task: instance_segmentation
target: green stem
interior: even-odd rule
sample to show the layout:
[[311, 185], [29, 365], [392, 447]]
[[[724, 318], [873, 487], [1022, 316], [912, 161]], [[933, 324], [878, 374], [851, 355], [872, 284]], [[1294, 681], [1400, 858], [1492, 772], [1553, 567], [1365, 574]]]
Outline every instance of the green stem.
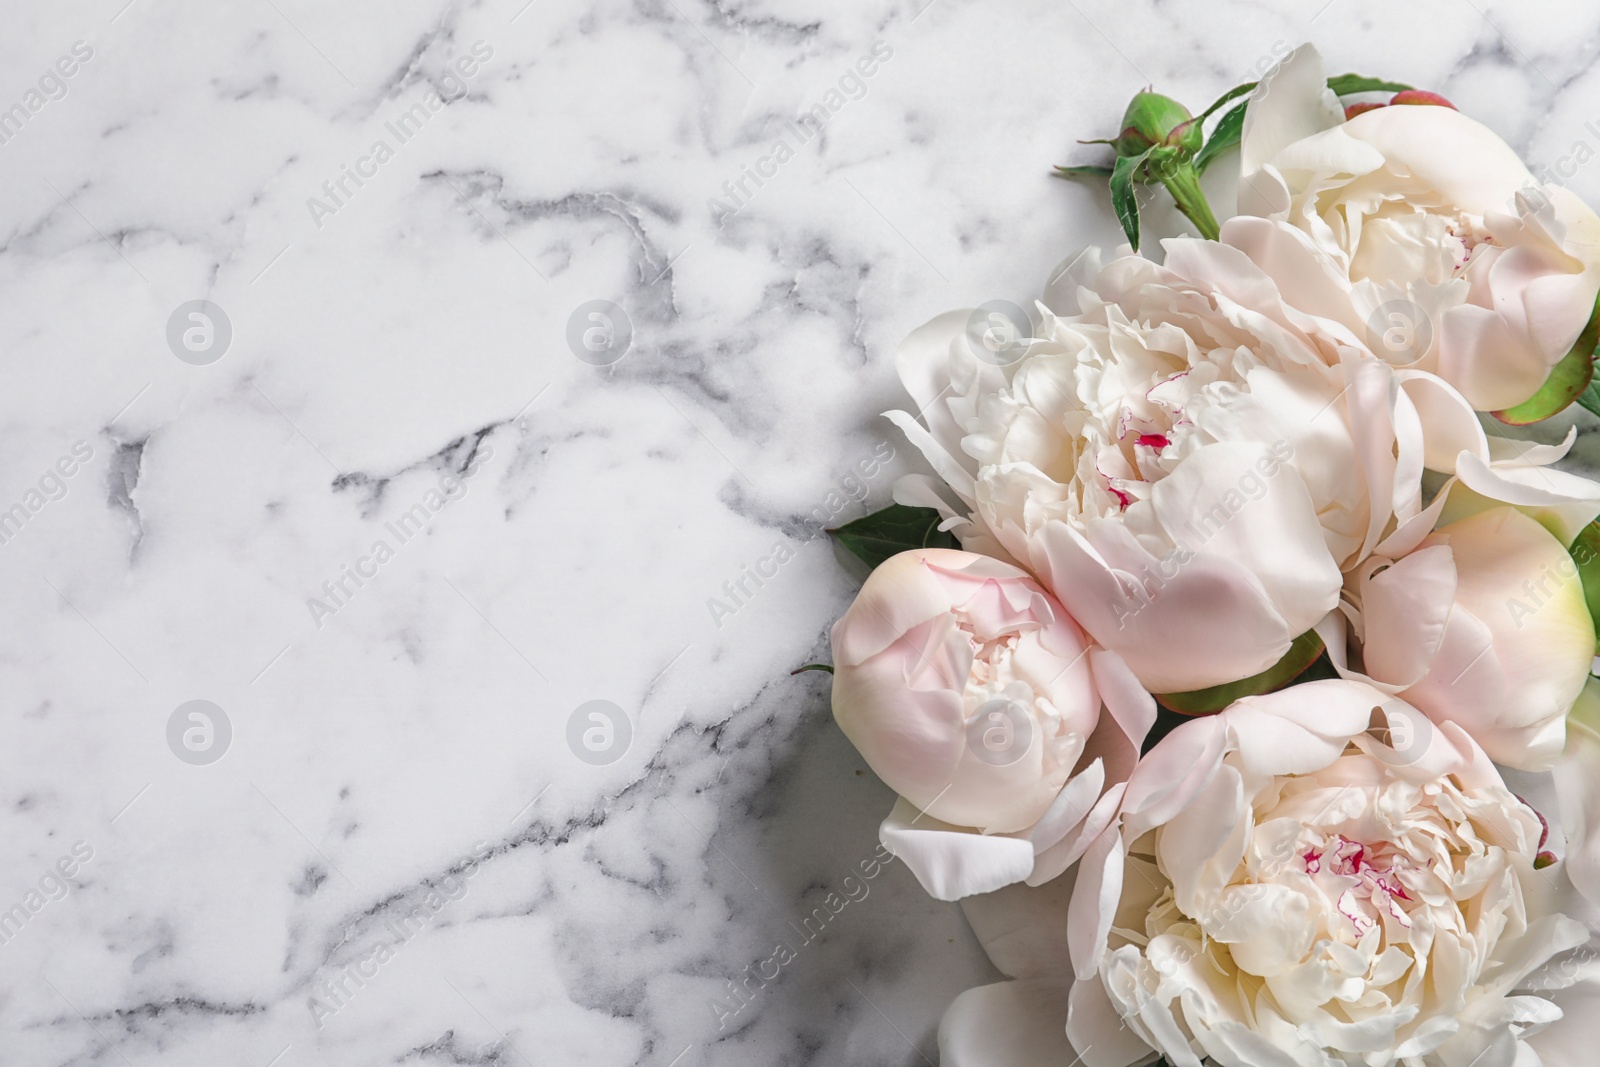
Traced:
[[1201, 187], [1197, 173], [1189, 163], [1181, 163], [1173, 166], [1161, 168], [1157, 175], [1173, 197], [1179, 209], [1195, 224], [1203, 238], [1210, 240], [1218, 240], [1220, 229]]

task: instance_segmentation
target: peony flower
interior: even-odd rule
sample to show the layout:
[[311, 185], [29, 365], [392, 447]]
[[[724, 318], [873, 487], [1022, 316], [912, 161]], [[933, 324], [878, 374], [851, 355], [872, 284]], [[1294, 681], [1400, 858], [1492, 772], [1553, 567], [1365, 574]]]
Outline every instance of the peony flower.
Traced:
[[1359, 632], [1363, 676], [1423, 711], [1436, 722], [1456, 722], [1498, 763], [1524, 770], [1548, 770], [1563, 751], [1566, 713], [1584, 687], [1595, 652], [1595, 632], [1576, 565], [1561, 542], [1534, 519], [1502, 505], [1444, 525], [1398, 561], [1374, 555], [1352, 579], [1351, 612]]
[[1341, 565], [1370, 553], [1392, 517], [1420, 514], [1421, 441], [1415, 443], [1410, 487], [1397, 483], [1390, 372], [1346, 331], [1324, 332], [1316, 321], [1282, 306], [1270, 281], [1235, 249], [1199, 240], [1169, 240], [1165, 266], [1125, 254], [1100, 267], [1098, 253], [1085, 254], [1051, 301], [1061, 307], [1075, 296], [1080, 312], [1061, 316], [1046, 310], [1036, 338], [1006, 370], [976, 359], [963, 332], [964, 314], [945, 315], [912, 334], [901, 350], [901, 377], [929, 420], [926, 431], [906, 412], [890, 414], [965, 504], [967, 514], [952, 510], [923, 482], [897, 491], [902, 503], [944, 507], [966, 547], [1013, 557], [1038, 575], [1097, 642], [1118, 653], [1151, 692], [1181, 692], [1245, 678], [1269, 667], [1337, 604]]
[[1057, 951], [1069, 942], [1075, 981], [1017, 945], [1002, 909], [1047, 924], [1053, 914], [1037, 903], [1019, 910], [1016, 895], [968, 909], [1001, 969], [1024, 979], [971, 991], [955, 1001], [940, 1029], [946, 1067], [1043, 1067], [1081, 1059], [1087, 1067], [1131, 1067], [1159, 1054], [1175, 1067], [1578, 1067], [1592, 1059], [1595, 966], [1560, 955], [1587, 944], [1589, 929], [1565, 912], [1575, 904], [1559, 869], [1535, 870], [1541, 818], [1509, 791], [1486, 754], [1449, 722], [1437, 727], [1415, 710], [1369, 686], [1344, 680], [1312, 682], [1247, 700], [1181, 726], [1150, 751], [1126, 785], [1120, 825], [1111, 827], [1090, 847], [1063, 922], [1056, 891], [1053, 926], [1039, 925], [1034, 940]]
[[1092, 646], [1068, 613], [1026, 573], [1002, 561], [955, 550], [918, 550], [898, 554], [876, 568], [833, 631], [835, 718], [870, 766], [903, 799], [884, 825], [883, 838], [937, 898], [950, 899], [1028, 878], [1041, 862], [1052, 876], [1081, 854], [1078, 842], [1107, 824], [1116, 798], [1101, 802], [1106, 784], [1125, 781], [1154, 715], [1154, 704], [1113, 656]]
[[[1119, 654], [1150, 692], [1179, 693], [1249, 677], [1268, 668], [1338, 603], [1337, 587], [1375, 553], [1393, 561], [1413, 551], [1439, 523], [1502, 503], [1515, 505], [1568, 543], [1600, 512], [1600, 484], [1549, 467], [1573, 444], [1539, 445], [1490, 437], [1460, 391], [1427, 370], [1393, 368], [1374, 356], [1347, 326], [1285, 305], [1275, 282], [1236, 249], [1214, 242], [1175, 238], [1165, 242], [1165, 264], [1123, 254], [1103, 265], [1093, 249], [1058, 271], [1033, 338], [1005, 349], [1008, 364], [971, 342], [979, 312], [949, 312], [910, 334], [899, 353], [900, 374], [927, 426], [906, 411], [888, 413], [960, 501], [954, 507], [934, 480], [912, 475], [895, 487], [902, 504], [938, 508], [967, 549], [1019, 562], [1039, 577], [1097, 643]], [[1424, 508], [1424, 471], [1448, 476]]]
[[1509, 146], [1489, 129], [1447, 106], [1388, 106], [1363, 111], [1348, 119], [1328, 88], [1320, 55], [1309, 45], [1296, 50], [1263, 78], [1249, 101], [1241, 147], [1238, 216], [1223, 224], [1221, 240], [1243, 250], [1278, 282], [1287, 301], [1302, 310], [1346, 324], [1393, 364], [1435, 372], [1461, 392], [1476, 410], [1505, 410], [1531, 397], [1571, 348], [1595, 309], [1600, 286], [1600, 217], [1567, 189], [1538, 183]]

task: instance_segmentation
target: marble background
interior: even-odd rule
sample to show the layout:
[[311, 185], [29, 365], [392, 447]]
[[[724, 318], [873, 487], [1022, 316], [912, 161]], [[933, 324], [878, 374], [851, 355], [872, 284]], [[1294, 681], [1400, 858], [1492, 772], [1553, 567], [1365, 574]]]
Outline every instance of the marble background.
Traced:
[[[1073, 140], [1111, 132], [1129, 94], [1148, 83], [1199, 106], [1306, 39], [1349, 68], [1442, 90], [1591, 200], [1600, 200], [1600, 8], [1574, 0], [1075, 0], [637, 0], [17, 2], [0, 15], [0, 112], [19, 104], [0, 149], [0, 513], [21, 506], [0, 544], [0, 1065], [932, 1064], [938, 1015], [961, 989], [996, 978], [955, 907], [928, 900], [901, 867], [875, 864], [876, 826], [891, 800], [830, 723], [825, 676], [788, 671], [826, 653], [826, 629], [859, 582], [819, 530], [882, 503], [911, 456], [877, 414], [899, 402], [891, 355], [902, 333], [943, 308], [1031, 296], [1051, 267], [1083, 243], [1116, 238], [1103, 194], [1047, 178], [1049, 165], [1093, 157]], [[611, 349], [583, 347], [589, 301], [610, 301]], [[741, 1005], [729, 991], [782, 946], [793, 955]], [[833, 99], [836, 114], [803, 144], [789, 123]], [[621, 709], [608, 749], [592, 704]], [[227, 338], [186, 317], [196, 300]]]

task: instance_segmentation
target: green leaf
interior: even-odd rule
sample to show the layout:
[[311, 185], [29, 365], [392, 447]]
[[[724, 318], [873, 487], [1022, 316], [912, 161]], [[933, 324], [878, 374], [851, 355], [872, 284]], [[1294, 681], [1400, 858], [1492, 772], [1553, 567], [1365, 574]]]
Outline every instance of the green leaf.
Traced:
[[1313, 631], [1305, 632], [1294, 640], [1285, 656], [1276, 664], [1259, 674], [1237, 681], [1190, 692], [1155, 695], [1155, 699], [1165, 707], [1182, 714], [1194, 716], [1211, 714], [1220, 711], [1242, 697], [1272, 692], [1287, 686], [1314, 664], [1324, 651], [1323, 640]]
[[1312, 681], [1323, 680], [1334, 680], [1341, 677], [1325, 649], [1304, 672], [1294, 678], [1294, 684], [1301, 684]]
[[1113, 173], [1114, 168], [1110, 166], [1091, 165], [1059, 166], [1053, 167], [1053, 176], [1064, 178], [1089, 177], [1100, 177], [1109, 178]]
[[1591, 380], [1590, 384], [1576, 399], [1576, 403], [1596, 416], [1600, 416], [1600, 383]]
[[804, 672], [817, 671], [825, 672], [831, 675], [834, 673], [834, 668], [830, 665], [818, 663], [804, 665], [790, 672], [791, 677]]
[[[1600, 305], [1596, 310], [1568, 353], [1552, 370], [1542, 387], [1529, 399], [1509, 409], [1491, 413], [1501, 422], [1511, 425], [1524, 425], [1550, 417], [1564, 410], [1575, 400], [1580, 400], [1593, 389], [1595, 351], [1600, 341]], [[1584, 404], [1590, 411], [1595, 409]]]
[[1350, 73], [1329, 78], [1328, 87], [1338, 96], [1343, 96], [1367, 92], [1399, 92], [1414, 89], [1413, 85]]
[[1225, 113], [1202, 148], [1196, 155], [1193, 162], [1196, 171], [1202, 173], [1214, 158], [1222, 152], [1239, 144], [1242, 137], [1244, 119], [1248, 103], [1238, 105]]
[[1259, 83], [1255, 82], [1247, 82], [1230, 90], [1221, 96], [1200, 114], [1197, 118], [1202, 121], [1218, 110], [1224, 105], [1240, 96], [1253, 91]]
[[871, 567], [876, 567], [887, 559], [904, 551], [920, 548], [938, 548], [955, 549], [960, 547], [953, 534], [939, 529], [941, 518], [937, 510], [894, 504], [877, 512], [828, 531], [847, 549]]
[[1582, 530], [1569, 548], [1569, 552], [1577, 566], [1591, 620], [1600, 620], [1600, 520], [1590, 523]]
[[1150, 153], [1147, 151], [1137, 156], [1119, 156], [1116, 161], [1110, 183], [1113, 207], [1134, 251], [1138, 251], [1140, 240], [1140, 227], [1137, 201], [1133, 189], [1133, 178], [1139, 167], [1143, 164]]

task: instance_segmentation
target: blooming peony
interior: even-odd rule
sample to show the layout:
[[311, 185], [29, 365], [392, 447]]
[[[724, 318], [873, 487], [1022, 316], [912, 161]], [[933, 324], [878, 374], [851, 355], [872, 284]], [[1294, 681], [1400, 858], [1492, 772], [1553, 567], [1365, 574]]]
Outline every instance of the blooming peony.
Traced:
[[[1222, 713], [1179, 726], [1147, 755], [1127, 784], [1119, 827], [1108, 828], [1082, 861], [1065, 923], [1076, 979], [1046, 972], [1005, 936], [1005, 924], [980, 911], [974, 928], [997, 948], [996, 963], [1025, 980], [968, 992], [953, 1005], [940, 1032], [947, 1067], [1040, 1067], [1072, 1060], [1059, 1026], [1088, 1067], [1130, 1067], [1159, 1053], [1176, 1067], [1199, 1067], [1202, 1057], [1224, 1067], [1391, 1067], [1580, 1066], [1592, 1055], [1590, 1011], [1600, 990], [1596, 968], [1557, 957], [1588, 942], [1589, 930], [1561, 909], [1574, 903], [1559, 869], [1534, 870], [1542, 832], [1540, 817], [1511, 793], [1480, 748], [1452, 723], [1436, 727], [1417, 711], [1357, 681], [1316, 681], [1237, 703]], [[1060, 943], [1041, 927], [1037, 940]]]
[[1456, 387], [1478, 411], [1507, 409], [1532, 396], [1571, 347], [1593, 312], [1600, 289], [1600, 217], [1567, 189], [1539, 184], [1509, 146], [1486, 127], [1447, 106], [1390, 106], [1367, 110], [1348, 119], [1326, 86], [1323, 63], [1314, 48], [1304, 45], [1263, 78], [1249, 101], [1241, 149], [1239, 216], [1223, 224], [1222, 240], [1245, 251], [1277, 281], [1286, 299], [1300, 309], [1342, 323], [1369, 338], [1373, 350], [1396, 364], [1435, 372]]
[[948, 900], [1027, 878], [1042, 853], [1059, 845], [1044, 861], [1053, 875], [1075, 858], [1085, 831], [1107, 821], [1116, 799], [1101, 803], [1106, 784], [1125, 781], [1154, 715], [1154, 705], [1112, 655], [1091, 646], [1068, 612], [1023, 571], [992, 558], [951, 550], [919, 550], [898, 554], [877, 567], [833, 631], [835, 717], [876, 773], [904, 799], [884, 826], [884, 842], [911, 866], [932, 894]]
[[[1600, 484], [1549, 467], [1573, 444], [1537, 445], [1489, 436], [1462, 393], [1427, 370], [1393, 368], [1373, 355], [1347, 326], [1285, 305], [1275, 282], [1236, 249], [1213, 242], [1175, 238], [1165, 242], [1165, 264], [1123, 254], [1102, 265], [1094, 249], [1057, 274], [1036, 333], [1008, 366], [981, 357], [969, 340], [971, 312], [949, 312], [911, 333], [900, 350], [900, 375], [928, 425], [906, 412], [889, 413], [961, 503], [953, 507], [933, 480], [913, 475], [896, 488], [897, 501], [940, 509], [966, 548], [1019, 562], [1040, 577], [1096, 642], [1118, 653], [1152, 693], [1184, 692], [1243, 678], [1267, 669], [1339, 603], [1338, 587], [1374, 554], [1393, 560], [1414, 550], [1441, 521], [1507, 502], [1569, 541], [1600, 512]], [[1424, 508], [1424, 471], [1448, 476]]]
[[[1337, 604], [1341, 565], [1371, 552], [1392, 517], [1420, 514], [1421, 441], [1410, 447], [1411, 485], [1397, 484], [1390, 372], [1345, 331], [1333, 333], [1282, 306], [1270, 281], [1240, 253], [1212, 242], [1171, 240], [1165, 266], [1125, 254], [1100, 267], [1097, 253], [1084, 255], [1051, 301], [1059, 306], [1075, 298], [1081, 310], [1069, 316], [1046, 312], [1037, 338], [1007, 372], [974, 358], [959, 313], [938, 318], [909, 337], [901, 353], [902, 378], [929, 419], [926, 431], [907, 412], [890, 413], [966, 505], [955, 529], [967, 547], [1009, 555], [1036, 572], [1096, 641], [1120, 655], [1153, 692], [1180, 692], [1244, 678], [1270, 666]], [[942, 506], [931, 492], [902, 491], [901, 502]]]

